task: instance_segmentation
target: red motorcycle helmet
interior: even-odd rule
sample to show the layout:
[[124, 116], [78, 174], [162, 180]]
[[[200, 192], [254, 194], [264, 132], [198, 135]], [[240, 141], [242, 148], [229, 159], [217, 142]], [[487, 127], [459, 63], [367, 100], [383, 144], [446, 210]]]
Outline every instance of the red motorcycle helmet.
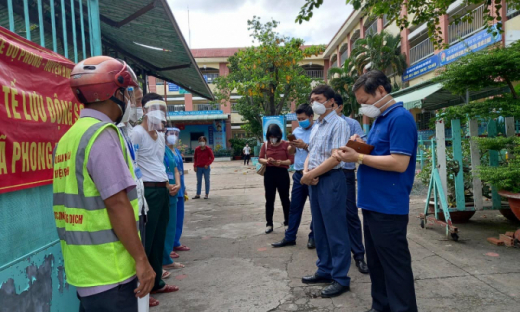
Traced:
[[70, 86], [78, 101], [85, 104], [104, 101], [109, 99], [115, 94], [118, 89], [125, 89], [131, 86], [138, 87], [137, 77], [131, 68], [123, 61], [107, 56], [96, 56], [84, 60], [77, 64], [73, 69], [71, 73]]

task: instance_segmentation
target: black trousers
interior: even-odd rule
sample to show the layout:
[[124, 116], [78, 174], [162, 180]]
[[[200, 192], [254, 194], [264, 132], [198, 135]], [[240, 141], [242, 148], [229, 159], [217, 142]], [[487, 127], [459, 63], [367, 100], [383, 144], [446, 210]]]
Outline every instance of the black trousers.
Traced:
[[145, 232], [145, 250], [149, 261], [156, 274], [155, 283], [153, 291], [163, 288], [166, 285], [162, 279], [162, 272], [163, 254], [166, 235], [166, 231], [169, 220], [169, 193], [167, 187], [145, 187], [145, 197], [149, 207]]
[[244, 165], [245, 165], [247, 161], [247, 165], [249, 165], [250, 157], [251, 159], [250, 155], [244, 155]]
[[138, 306], [137, 299], [135, 296], [134, 291], [137, 287], [138, 279], [136, 278], [128, 283], [116, 287], [104, 292], [90, 296], [84, 297], [79, 297], [80, 303], [79, 312], [121, 312], [119, 311], [138, 312]]
[[288, 225], [290, 206], [289, 192], [290, 190], [290, 180], [287, 168], [273, 167], [268, 166], [264, 175], [264, 181], [266, 204], [266, 226], [273, 226], [274, 203], [277, 189], [282, 203], [284, 218], [284, 225]]
[[417, 308], [413, 274], [411, 264], [411, 257], [406, 236], [409, 217], [408, 215], [390, 215], [367, 210], [363, 210], [365, 244], [367, 260], [372, 284], [372, 308], [378, 311], [385, 312], [418, 312]]

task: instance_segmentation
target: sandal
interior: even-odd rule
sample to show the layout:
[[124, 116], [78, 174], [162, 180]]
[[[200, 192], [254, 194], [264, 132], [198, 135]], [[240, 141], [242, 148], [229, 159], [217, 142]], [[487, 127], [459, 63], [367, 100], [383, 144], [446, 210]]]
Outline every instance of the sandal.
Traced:
[[174, 262], [174, 263], [167, 265], [163, 265], [163, 269], [181, 269], [185, 267], [186, 266], [180, 263]]
[[170, 285], [165, 285], [163, 288], [155, 291], [150, 292], [153, 294], [162, 293], [168, 293], [175, 292], [179, 290], [179, 288], [178, 286]]
[[154, 307], [159, 305], [159, 301], [150, 296], [149, 299], [149, 307]]
[[196, 196], [191, 199], [200, 199], [200, 195], [196, 195]]
[[170, 277], [171, 275], [171, 273], [163, 269], [163, 272], [161, 277], [162, 279], [166, 279]]
[[173, 247], [175, 248], [172, 250], [177, 251], [188, 251], [192, 250], [188, 247], [184, 245], [180, 245], [182, 246]]
[[175, 253], [177, 252], [172, 251], [170, 254], [170, 258], [175, 259], [175, 258], [179, 258], [180, 257], [179, 254]]

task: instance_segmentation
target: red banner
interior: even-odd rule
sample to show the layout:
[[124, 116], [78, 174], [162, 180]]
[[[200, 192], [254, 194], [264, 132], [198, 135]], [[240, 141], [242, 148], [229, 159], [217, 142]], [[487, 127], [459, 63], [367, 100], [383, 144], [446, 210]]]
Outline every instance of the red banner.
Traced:
[[52, 183], [53, 173], [52, 152], [57, 142], [79, 117], [79, 113], [84, 105], [77, 103], [69, 85], [70, 73], [75, 64], [58, 54], [42, 47], [5, 29], [0, 26], [0, 193], [10, 192]]

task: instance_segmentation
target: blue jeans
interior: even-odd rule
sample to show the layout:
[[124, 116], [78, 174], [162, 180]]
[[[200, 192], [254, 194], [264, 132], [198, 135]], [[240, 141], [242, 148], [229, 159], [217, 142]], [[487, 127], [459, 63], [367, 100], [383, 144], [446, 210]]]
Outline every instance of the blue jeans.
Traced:
[[204, 175], [205, 185], [205, 189], [206, 193], [204, 194], [208, 195], [210, 190], [210, 174], [211, 168], [208, 166], [207, 170], [203, 167], [197, 167], [197, 194], [195, 195], [201, 195], [202, 182], [202, 178]]
[[[288, 241], [295, 241], [300, 224], [305, 203], [309, 194], [309, 186], [300, 184], [300, 181], [302, 177], [302, 173], [298, 172], [295, 172], [292, 177], [293, 181], [293, 186], [291, 194], [291, 201], [289, 215], [289, 222], [287, 231], [285, 233], [285, 239]], [[311, 221], [310, 228], [309, 238], [314, 238]]]
[[358, 213], [358, 208], [356, 204], [356, 195], [355, 174], [354, 170], [343, 170], [346, 178], [347, 190], [346, 206], [347, 216], [347, 223], [349, 234], [351, 249], [353, 255], [355, 260], [364, 260], [365, 250], [363, 245], [362, 236], [362, 227], [360, 219]]
[[174, 247], [178, 247], [181, 246], [180, 239], [182, 234], [185, 211], [185, 205], [184, 198], [178, 197], [177, 206], [176, 234], [175, 236]]
[[177, 196], [169, 196], [169, 214], [170, 216], [166, 230], [165, 242], [164, 246], [163, 257], [163, 265], [168, 265], [174, 262], [170, 256], [170, 253], [173, 251], [175, 238], [176, 238], [177, 216]]
[[350, 277], [348, 277], [351, 262], [350, 249], [350, 243], [348, 229], [345, 225], [346, 219], [346, 211], [345, 207], [346, 199], [346, 188], [345, 176], [341, 170], [332, 170], [320, 176], [319, 183], [315, 186], [309, 186], [313, 227], [318, 259], [316, 263], [318, 269], [316, 274], [326, 278], [331, 278], [343, 286], [350, 286]]

